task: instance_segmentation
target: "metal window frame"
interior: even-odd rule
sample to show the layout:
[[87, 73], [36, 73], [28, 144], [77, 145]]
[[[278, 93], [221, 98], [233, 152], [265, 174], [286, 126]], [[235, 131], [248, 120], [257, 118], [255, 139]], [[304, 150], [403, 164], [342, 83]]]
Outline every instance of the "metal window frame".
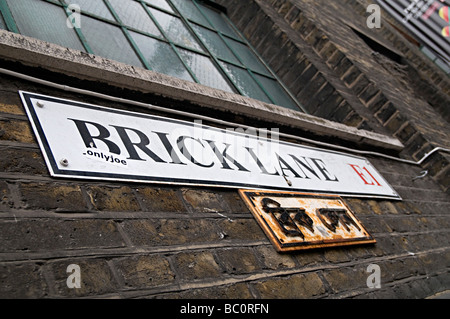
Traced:
[[[267, 78], [277, 81], [285, 92], [294, 102], [301, 111], [307, 114], [309, 113], [289, 90], [258, 53], [252, 45], [248, 42], [243, 34], [235, 26], [226, 14], [226, 9], [223, 7], [209, 0], [192, 0], [195, 5], [211, 26], [213, 26], [213, 24], [198, 4], [198, 2], [202, 2], [221, 12], [221, 15], [228, 24], [240, 38], [232, 37], [210, 27], [207, 27], [209, 30], [218, 33], [219, 35], [226, 45], [233, 53], [241, 63], [242, 67], [234, 63], [221, 58], [220, 60], [238, 67], [242, 68], [243, 65], [250, 75], [274, 104], [276, 103], [264, 86], [254, 75], [254, 73]], [[247, 46], [258, 59], [261, 64], [265, 67], [272, 77], [272, 78], [265, 74], [252, 70], [244, 64], [235, 51], [223, 38], [229, 38], [239, 42]], [[206, 27], [200, 23], [194, 22], [194, 23], [203, 27]]]
[[[87, 52], [92, 54], [94, 53], [92, 49], [89, 45], [87, 40], [84, 35], [79, 28], [75, 25], [73, 25], [74, 27], [74, 29], [78, 37], [86, 51]], [[61, 1], [64, 11], [65, 12], [67, 17], [69, 17], [68, 7], [70, 6], [63, 1]], [[56, 4], [58, 3], [50, 2]]]
[[[142, 0], [134, 0], [140, 3], [142, 3], [141, 4], [146, 12], [150, 17], [157, 27], [159, 31], [163, 36], [166, 41], [170, 46], [175, 53], [178, 58], [196, 83], [200, 83], [200, 82], [193, 71], [192, 70], [182, 58], [180, 54], [177, 49], [177, 45], [170, 39], [160, 24], [151, 12], [148, 6], [149, 6], [154, 9], [159, 10], [167, 14], [174, 16], [171, 12], [164, 10], [159, 9], [159, 7], [155, 7], [150, 5], [146, 2]], [[181, 48], [198, 53], [202, 54], [200, 51], [194, 50], [191, 48], [186, 47], [179, 45], [179, 47], [183, 47]]]
[[15, 33], [19, 33], [19, 31], [15, 21], [9, 8], [6, 2], [6, 0], [0, 0], [0, 10], [5, 23], [8, 30]]
[[[192, 2], [200, 13], [210, 25], [206, 25], [189, 19], [180, 12], [175, 4], [170, 0], [166, 0], [173, 12], [169, 11], [143, 0], [133, 0], [141, 5], [161, 34], [161, 37], [127, 25], [123, 23], [114, 8], [108, 0], [102, 0], [105, 5], [116, 21], [110, 20], [89, 12], [85, 11], [81, 8], [81, 14], [100, 21], [120, 28], [125, 37], [138, 58], [145, 68], [152, 70], [152, 68], [139, 47], [132, 37], [129, 31], [135, 32], [169, 44], [176, 55], [192, 78], [197, 83], [201, 83], [193, 71], [182, 58], [177, 48], [180, 48], [209, 58], [232, 89], [242, 95], [246, 96], [239, 87], [235, 84], [230, 76], [221, 63], [222, 62], [232, 65], [246, 71], [263, 92], [273, 104], [277, 104], [275, 100], [262, 83], [257, 78], [255, 74], [276, 81], [281, 87], [287, 95], [302, 112], [308, 113], [301, 104], [285, 85], [277, 76], [231, 21], [226, 14], [226, 8], [208, 0], [192, 0]], [[200, 45], [204, 52], [176, 43], [172, 41], [151, 12], [149, 8], [155, 9], [180, 19], [184, 25]], [[193, 27], [194, 24], [217, 34], [225, 45], [240, 63], [236, 63], [227, 59], [216, 56], [207, 46]], [[262, 65], [268, 72], [268, 74], [262, 73], [252, 69], [244, 63], [242, 59], [236, 51], [228, 43], [226, 39], [239, 42], [249, 48], [254, 55]], [[209, 16], [201, 6], [206, 5], [212, 9], [217, 11], [238, 37], [232, 36], [224, 33], [215, 28]], [[9, 8], [6, 0], [0, 0], [0, 10], [8, 30], [16, 33], [20, 32]], [[88, 42], [81, 29], [74, 25], [74, 29], [80, 41], [87, 53], [95, 54]], [[69, 18], [68, 5], [64, 0], [41, 0], [61, 7]]]
[[424, 45], [420, 45], [420, 49], [421, 53], [425, 56], [431, 61], [439, 68], [448, 76], [450, 77], [450, 66], [444, 62], [445, 61], [431, 51], [428, 47]]
[[[212, 27], [214, 26], [211, 20], [201, 7], [196, 0], [191, 0], [195, 6], [210, 25], [206, 28], [211, 31], [216, 33], [228, 48], [241, 64], [241, 65], [231, 62], [221, 58], [216, 57], [211, 53], [210, 53], [214, 58], [216, 62], [225, 74], [229, 77], [227, 73], [219, 62], [219, 60], [235, 66], [242, 69], [246, 70], [254, 82], [261, 88], [263, 92], [268, 98], [272, 103], [276, 104], [275, 100], [271, 95], [254, 75], [253, 72], [259, 73], [250, 69], [243, 61], [241, 57], [237, 53], [228, 43], [224, 38], [228, 38], [241, 43], [249, 47], [249, 45], [246, 41], [242, 41], [243, 37], [229, 20], [225, 20], [232, 28], [242, 39], [237, 38], [224, 34], [220, 31]], [[192, 28], [188, 22], [186, 18], [186, 22], [199, 39], [203, 42], [198, 35], [196, 31]], [[205, 26], [199, 23], [189, 20], [190, 22], [200, 26], [205, 28]], [[244, 95], [240, 89], [235, 85], [241, 95]], [[251, 49], [255, 55], [260, 60], [262, 59]], [[222, 11], [221, 17], [225, 16]], [[263, 64], [266, 68], [267, 70], [267, 66]]]

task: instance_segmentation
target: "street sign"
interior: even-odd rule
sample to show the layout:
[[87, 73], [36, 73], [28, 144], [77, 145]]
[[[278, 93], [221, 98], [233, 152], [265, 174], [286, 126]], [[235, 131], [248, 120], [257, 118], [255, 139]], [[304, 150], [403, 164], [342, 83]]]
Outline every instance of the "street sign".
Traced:
[[239, 191], [241, 196], [277, 251], [283, 252], [316, 248], [375, 243], [375, 239], [370, 235], [361, 223], [340, 197], [331, 195], [307, 194], [287, 192], [244, 190]]
[[50, 172], [53, 177], [191, 185], [257, 189], [268, 189], [339, 194], [349, 196], [401, 199], [367, 159], [357, 156], [280, 141], [277, 137], [277, 130], [271, 130], [270, 139], [266, 129], [252, 132], [236, 129], [220, 129], [202, 124], [94, 105], [21, 91], [20, 95]]

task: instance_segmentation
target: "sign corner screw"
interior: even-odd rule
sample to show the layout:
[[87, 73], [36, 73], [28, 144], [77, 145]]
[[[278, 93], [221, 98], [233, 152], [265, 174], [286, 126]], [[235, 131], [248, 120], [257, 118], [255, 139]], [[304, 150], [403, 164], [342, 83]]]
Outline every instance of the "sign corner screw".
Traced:
[[60, 164], [65, 167], [67, 167], [69, 165], [69, 161], [66, 159], [64, 158], [60, 160]]

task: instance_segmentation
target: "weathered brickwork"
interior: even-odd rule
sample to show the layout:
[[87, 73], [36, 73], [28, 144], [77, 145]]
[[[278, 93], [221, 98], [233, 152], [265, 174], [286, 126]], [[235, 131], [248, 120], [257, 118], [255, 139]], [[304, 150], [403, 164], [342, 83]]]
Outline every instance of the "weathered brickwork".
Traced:
[[[28, 83], [3, 77], [1, 81], [2, 96], [9, 96], [0, 113], [2, 137], [0, 143], [2, 158], [0, 177], [0, 297], [5, 298], [71, 298], [75, 297], [128, 298], [424, 298], [450, 288], [450, 248], [449, 243], [450, 221], [448, 217], [450, 199], [430, 177], [411, 181], [422, 171], [420, 167], [377, 158], [369, 158], [400, 194], [403, 201], [374, 200], [347, 198], [346, 202], [377, 240], [377, 244], [281, 254], [277, 253], [235, 190], [105, 182], [93, 182], [51, 178], [18, 97], [16, 86], [24, 90], [35, 89], [47, 94], [79, 98], [41, 87], [30, 88]], [[81, 271], [81, 289], [68, 289], [66, 281], [69, 275], [66, 270], [70, 264], [79, 264]], [[367, 288], [367, 267], [371, 264], [379, 265], [381, 270], [381, 289]]]

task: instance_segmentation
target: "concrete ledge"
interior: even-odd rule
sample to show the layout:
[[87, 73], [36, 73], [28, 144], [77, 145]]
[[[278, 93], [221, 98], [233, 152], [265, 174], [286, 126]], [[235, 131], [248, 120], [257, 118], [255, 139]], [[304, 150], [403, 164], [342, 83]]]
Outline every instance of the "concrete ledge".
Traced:
[[60, 73], [80, 79], [106, 83], [113, 86], [154, 94], [182, 101], [187, 100], [198, 105], [215, 110], [229, 112], [308, 131], [316, 135], [330, 137], [335, 137], [355, 143], [391, 150], [400, 151], [404, 146], [398, 139], [388, 136], [358, 129], [275, 105], [266, 103], [236, 94], [223, 91], [118, 62], [94, 55], [82, 52], [3, 30], [0, 30], [0, 57], [6, 60], [17, 61], [27, 66], [44, 68], [50, 71]]
[[446, 291], [441, 292], [429, 297], [425, 298], [426, 299], [450, 299], [450, 290], [446, 290]]

